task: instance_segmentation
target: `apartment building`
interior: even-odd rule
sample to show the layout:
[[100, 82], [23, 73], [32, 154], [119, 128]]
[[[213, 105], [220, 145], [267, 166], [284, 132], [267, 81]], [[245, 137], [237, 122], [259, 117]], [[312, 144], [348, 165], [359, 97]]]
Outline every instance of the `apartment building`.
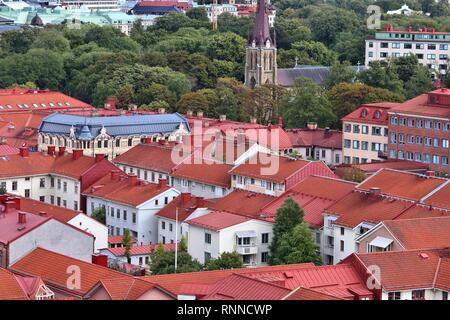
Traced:
[[213, 211], [209, 213], [186, 221], [189, 226], [188, 251], [192, 257], [198, 260], [203, 264], [208, 262], [212, 258], [218, 258], [222, 252], [237, 252], [242, 258], [244, 265], [251, 266], [264, 265], [268, 263], [269, 253], [269, 247], [272, 235], [272, 223], [259, 219], [253, 219], [245, 216], [222, 211]]
[[60, 147], [58, 152], [54, 146], [49, 146], [46, 152], [37, 153], [29, 152], [26, 147], [21, 147], [19, 155], [12, 155], [4, 157], [0, 160], [2, 169], [0, 176], [0, 187], [5, 189], [9, 193], [23, 197], [40, 201], [77, 211], [85, 211], [85, 198], [81, 195], [82, 191], [94, 183], [112, 170], [117, 169], [112, 163], [105, 159], [103, 155], [99, 154], [95, 157], [89, 157], [83, 156], [83, 150], [74, 149], [72, 154], [67, 154], [64, 147]]
[[379, 103], [365, 104], [341, 119], [343, 123], [343, 164], [355, 164], [375, 162], [384, 160], [387, 156], [388, 148], [388, 110], [398, 104], [394, 103], [383, 102]]
[[383, 31], [379, 31], [375, 32], [375, 36], [366, 40], [365, 59], [365, 66], [367, 67], [371, 61], [381, 60], [385, 60], [392, 57], [398, 57], [412, 55], [416, 55], [420, 63], [429, 67], [434, 76], [439, 76], [446, 73], [448, 68], [448, 59], [450, 52], [449, 48], [450, 40], [450, 32], [438, 32], [434, 29], [429, 30], [425, 26], [418, 31], [413, 31], [412, 26], [405, 30], [394, 30], [393, 25], [386, 25]]
[[133, 237], [137, 239], [137, 245], [148, 244], [154, 244], [158, 242], [158, 229], [156, 213], [179, 195], [178, 191], [168, 186], [165, 180], [160, 179], [157, 184], [139, 180], [135, 174], [125, 174], [118, 170], [114, 170], [98, 181], [83, 193], [87, 199], [87, 214], [91, 215], [96, 208], [104, 208], [106, 215], [106, 225], [109, 227], [109, 236], [118, 236], [123, 235], [125, 229], [129, 229]]
[[450, 173], [449, 163], [450, 151], [449, 145], [450, 137], [450, 90], [443, 88], [424, 94], [393, 107], [388, 111], [389, 117], [389, 158], [394, 159], [407, 160], [425, 163], [429, 165], [430, 170], [442, 172]]

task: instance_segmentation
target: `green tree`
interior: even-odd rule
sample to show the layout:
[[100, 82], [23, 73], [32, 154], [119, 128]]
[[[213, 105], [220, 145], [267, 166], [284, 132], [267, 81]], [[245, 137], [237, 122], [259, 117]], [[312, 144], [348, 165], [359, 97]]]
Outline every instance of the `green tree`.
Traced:
[[199, 111], [207, 112], [208, 111], [209, 103], [207, 98], [202, 92], [196, 91], [198, 92], [190, 92], [183, 95], [178, 102], [176, 108], [178, 112], [184, 113], [189, 110], [196, 112]]
[[132, 236], [130, 231], [127, 227], [126, 229], [125, 227], [122, 240], [122, 246], [125, 248], [124, 255], [127, 259], [127, 263], [131, 264], [131, 250], [133, 241], [132, 240]]
[[[175, 273], [175, 251], [162, 251], [162, 253], [158, 247], [158, 250], [151, 254], [150, 269], [153, 275], [164, 274], [170, 274]], [[202, 265], [196, 260], [191, 257], [188, 252], [183, 251], [178, 252], [177, 267], [177, 273], [194, 272], [201, 271]]]
[[273, 234], [272, 241], [269, 248], [271, 253], [270, 255], [269, 262], [272, 265], [282, 264], [279, 262], [283, 261], [283, 257], [279, 253], [279, 248], [284, 235], [289, 233], [293, 230], [296, 225], [300, 224], [303, 220], [304, 212], [297, 203], [289, 196], [282, 205], [277, 211], [275, 222], [273, 226]]
[[399, 79], [399, 77], [393, 66], [392, 62], [381, 60], [383, 61], [371, 61], [369, 64], [370, 68], [358, 74], [359, 79], [364, 83], [370, 86], [375, 87], [386, 89], [397, 94], [402, 95], [404, 94], [403, 85], [403, 81]]
[[0, 195], [6, 194], [7, 192], [7, 190], [4, 186], [0, 186]]
[[106, 211], [104, 207], [98, 207], [94, 209], [91, 215], [92, 218], [103, 224], [106, 224]]
[[314, 83], [311, 79], [302, 77], [297, 79], [291, 92], [291, 96], [283, 106], [283, 116], [285, 127], [293, 128], [304, 127], [309, 122], [316, 122], [321, 127], [335, 127], [337, 124], [337, 119], [335, 114], [332, 109], [332, 106], [327, 97], [324, 93], [321, 87]]
[[325, 81], [325, 86], [329, 89], [336, 85], [340, 83], [350, 83], [354, 81], [356, 77], [356, 74], [351, 67], [350, 63], [346, 61], [347, 62], [340, 63], [338, 62], [334, 64], [331, 68], [330, 73], [326, 80]]
[[324, 44], [320, 42], [310, 41], [301, 41], [292, 44], [292, 49], [297, 51], [300, 54], [304, 54], [311, 60], [316, 64], [329, 66], [334, 64], [337, 59], [336, 53], [328, 49]]
[[416, 71], [416, 72], [405, 84], [405, 93], [406, 99], [411, 99], [419, 95], [427, 92], [433, 90], [433, 85], [431, 79], [431, 75], [428, 68], [424, 66], [420, 66]]
[[68, 40], [59, 32], [52, 30], [50, 31], [41, 32], [33, 43], [31, 47], [33, 48], [37, 48], [55, 51], [60, 53], [64, 53], [70, 51], [70, 44]]
[[125, 109], [135, 102], [135, 94], [133, 86], [130, 84], [126, 84], [118, 90], [116, 97], [117, 97], [118, 105], [119, 108], [123, 108]]
[[303, 41], [307, 41], [311, 40], [311, 32], [309, 28], [304, 25], [300, 19], [287, 19], [280, 16], [276, 16], [274, 25], [276, 34], [277, 47], [280, 48], [286, 49], [290, 48], [292, 43]]
[[206, 270], [219, 270], [230, 269], [243, 268], [244, 266], [241, 256], [238, 253], [234, 252], [224, 252], [216, 259], [210, 259], [206, 264]]
[[240, 36], [230, 32], [222, 33], [215, 34], [209, 39], [207, 47], [207, 52], [211, 60], [212, 59], [224, 60], [238, 62], [243, 62], [245, 56], [245, 52], [246, 40]]
[[345, 170], [345, 172], [342, 177], [344, 180], [351, 181], [359, 183], [363, 181], [367, 178], [366, 174], [360, 169], [357, 166], [353, 165], [347, 170]]

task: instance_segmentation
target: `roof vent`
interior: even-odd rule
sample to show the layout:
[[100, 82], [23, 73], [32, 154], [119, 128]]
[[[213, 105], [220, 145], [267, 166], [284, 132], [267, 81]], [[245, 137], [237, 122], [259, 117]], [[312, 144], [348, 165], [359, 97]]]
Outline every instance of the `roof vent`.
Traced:
[[286, 278], [289, 279], [293, 278], [294, 276], [292, 272], [290, 271], [286, 271], [283, 273]]
[[429, 258], [428, 254], [424, 253], [420, 253], [419, 256], [423, 259], [428, 259]]

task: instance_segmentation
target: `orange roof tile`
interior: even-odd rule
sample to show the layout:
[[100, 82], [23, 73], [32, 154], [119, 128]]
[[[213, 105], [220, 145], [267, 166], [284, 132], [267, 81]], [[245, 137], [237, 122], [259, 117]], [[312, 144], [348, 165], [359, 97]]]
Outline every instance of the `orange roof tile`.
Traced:
[[400, 171], [389, 169], [381, 169], [381, 170], [364, 181], [357, 186], [357, 189], [368, 191], [373, 187], [381, 188], [381, 194], [390, 195], [402, 198], [414, 200], [419, 200], [427, 195], [441, 185], [446, 182], [446, 179], [431, 177], [426, 177], [422, 175]]
[[186, 194], [181, 194], [174, 199], [170, 202], [155, 215], [173, 220], [176, 220], [176, 211], [178, 208], [178, 220], [183, 221], [198, 208], [204, 207], [206, 208], [213, 204], [210, 200], [206, 200], [200, 197], [194, 197], [188, 193]]
[[61, 222], [66, 223], [68, 222], [83, 212], [69, 209], [35, 200], [29, 198], [21, 197], [20, 200], [20, 210], [31, 213], [35, 214], [39, 214], [41, 212], [45, 212], [49, 216]]
[[21, 286], [17, 279], [15, 275], [9, 271], [0, 267], [0, 300], [29, 300], [28, 296]]
[[[10, 270], [16, 273], [24, 275], [40, 276], [46, 284], [57, 287], [62, 290], [66, 290], [75, 294], [84, 295], [97, 284], [99, 280], [106, 279], [116, 279], [130, 277], [129, 275], [119, 272], [97, 265], [89, 263], [66, 256], [38, 247], [30, 253], [22, 258], [11, 266]], [[76, 266], [80, 268], [81, 275], [80, 280], [80, 289], [67, 289], [67, 282], [68, 276], [67, 271], [69, 266]]]
[[171, 175], [176, 178], [180, 178], [194, 181], [210, 185], [218, 186], [226, 188], [230, 188], [231, 184], [231, 177], [228, 172], [232, 167], [232, 165], [219, 163], [215, 163], [187, 164], [184, 163], [179, 165], [172, 171]]
[[240, 215], [230, 213], [222, 211], [213, 211], [213, 212], [206, 214], [196, 218], [185, 221], [188, 224], [203, 228], [212, 230], [217, 231], [251, 220], [250, 218]]
[[127, 277], [129, 278], [111, 279], [104, 279], [100, 280], [99, 284], [107, 291], [112, 300], [135, 300], [150, 290], [158, 287], [154, 284], [137, 278]]
[[[157, 250], [159, 244], [154, 244], [152, 245], [136, 245], [132, 246], [130, 251], [131, 255], [148, 255], [153, 251]], [[110, 248], [104, 249], [109, 251], [114, 255], [119, 257], [120, 256], [124, 256], [125, 251], [125, 247], [117, 247], [113, 248]], [[174, 251], [175, 249], [175, 244], [163, 244], [163, 247], [165, 251]]]
[[297, 288], [292, 291], [285, 297], [281, 300], [342, 300], [342, 298], [310, 289], [299, 287]]
[[[399, 104], [397, 103], [381, 102], [383, 103], [378, 103], [364, 104], [354, 111], [349, 114], [345, 116], [340, 120], [345, 121], [363, 123], [368, 123], [381, 125], [388, 126], [388, 111], [392, 108]], [[380, 115], [377, 117], [376, 115]]]
[[342, 132], [337, 130], [328, 130], [320, 128], [313, 130], [306, 128], [300, 128], [296, 129], [290, 129], [286, 130], [287, 133], [291, 140], [294, 147], [316, 146], [318, 147], [332, 149], [342, 149]]
[[450, 182], [447, 182], [445, 186], [444, 186], [428, 197], [424, 200], [424, 203], [436, 207], [445, 208], [450, 210]]

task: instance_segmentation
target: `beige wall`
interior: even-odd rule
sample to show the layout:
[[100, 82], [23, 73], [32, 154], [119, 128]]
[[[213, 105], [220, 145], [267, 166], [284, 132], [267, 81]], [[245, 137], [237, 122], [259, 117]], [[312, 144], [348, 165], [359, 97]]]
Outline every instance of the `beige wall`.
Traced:
[[393, 240], [392, 246], [392, 250], [390, 251], [403, 251], [405, 250], [399, 243], [386, 228], [385, 226], [381, 226], [379, 229], [372, 232], [366, 237], [361, 240], [358, 245], [358, 252], [361, 253], [367, 253], [367, 247], [368, 243], [369, 243], [377, 237], [379, 236]]

